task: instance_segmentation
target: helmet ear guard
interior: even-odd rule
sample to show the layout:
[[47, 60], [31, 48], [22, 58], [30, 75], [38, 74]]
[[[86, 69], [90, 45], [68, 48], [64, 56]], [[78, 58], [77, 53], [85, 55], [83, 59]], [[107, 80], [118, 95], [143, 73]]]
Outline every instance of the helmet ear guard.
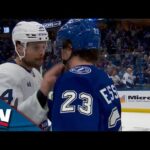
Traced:
[[[47, 41], [49, 40], [48, 33], [43, 25], [37, 22], [32, 21], [30, 22], [22, 21], [18, 23], [17, 24], [14, 28], [12, 32], [12, 40], [15, 47], [15, 50], [21, 60], [24, 56], [25, 58], [25, 52], [26, 46], [28, 42], [32, 42]], [[16, 41], [21, 41], [19, 42], [24, 43], [24, 49], [23, 47], [24, 55], [22, 56], [21, 57], [17, 50], [16, 47]]]

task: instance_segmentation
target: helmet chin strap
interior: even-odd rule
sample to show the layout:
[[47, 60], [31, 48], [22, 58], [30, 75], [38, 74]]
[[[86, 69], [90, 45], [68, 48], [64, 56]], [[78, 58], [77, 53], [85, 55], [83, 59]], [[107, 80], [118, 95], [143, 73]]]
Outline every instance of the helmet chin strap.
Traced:
[[63, 64], [66, 65], [67, 65], [67, 64], [72, 57], [73, 55], [72, 45], [70, 48], [71, 48], [71, 53], [68, 59], [66, 60], [62, 60]]
[[72, 57], [73, 55], [73, 51], [70, 56], [67, 60], [62, 60], [64, 65], [67, 66], [67, 65], [69, 61]]
[[24, 43], [23, 46], [23, 55], [21, 56], [18, 52], [16, 47], [16, 43], [15, 46], [15, 50], [20, 60], [22, 60], [25, 56], [26, 52], [25, 54], [26, 51], [25, 51], [27, 43]]

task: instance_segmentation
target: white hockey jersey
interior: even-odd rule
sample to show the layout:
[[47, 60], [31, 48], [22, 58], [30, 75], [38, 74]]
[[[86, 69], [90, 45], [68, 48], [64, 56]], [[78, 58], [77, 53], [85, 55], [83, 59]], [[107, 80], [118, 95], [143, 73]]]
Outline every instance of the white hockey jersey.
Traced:
[[5, 63], [0, 65], [0, 97], [1, 97], [7, 101], [11, 106], [15, 106], [17, 109], [28, 117], [38, 125], [47, 118], [48, 106], [46, 105], [44, 109], [41, 106], [37, 98], [37, 91], [39, 90], [42, 77], [38, 70], [37, 71], [34, 67], [31, 72], [28, 71], [22, 67], [14, 63]]

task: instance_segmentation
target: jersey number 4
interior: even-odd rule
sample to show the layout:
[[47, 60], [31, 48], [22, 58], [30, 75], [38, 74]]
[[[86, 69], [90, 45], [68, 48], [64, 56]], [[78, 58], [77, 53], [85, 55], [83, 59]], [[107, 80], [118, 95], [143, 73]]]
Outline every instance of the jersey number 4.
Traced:
[[[80, 112], [81, 114], [88, 115], [88, 116], [92, 114], [93, 103], [93, 99], [91, 95], [87, 93], [82, 92], [81, 94], [80, 92], [78, 96], [77, 93], [74, 91], [66, 90], [68, 91], [66, 91], [62, 94], [62, 98], [65, 99], [66, 99], [62, 104], [60, 109], [60, 113], [72, 113], [76, 111], [76, 110]], [[73, 104], [72, 104], [76, 99], [80, 99], [82, 101], [82, 105], [77, 105], [77, 106]]]
[[12, 92], [14, 91], [11, 89], [6, 89], [8, 90], [4, 91], [0, 97], [7, 102], [8, 102], [9, 105], [13, 99]]

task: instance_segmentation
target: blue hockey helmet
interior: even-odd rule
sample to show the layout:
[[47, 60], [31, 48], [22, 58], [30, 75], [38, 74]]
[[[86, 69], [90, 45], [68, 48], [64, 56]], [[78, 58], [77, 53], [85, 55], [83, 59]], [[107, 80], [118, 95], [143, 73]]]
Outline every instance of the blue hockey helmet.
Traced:
[[100, 46], [101, 36], [99, 30], [96, 26], [95, 22], [91, 19], [70, 19], [66, 24], [61, 27], [57, 33], [56, 41], [56, 45], [58, 49], [62, 49], [63, 45], [63, 42], [66, 40], [71, 40], [72, 46], [73, 51], [86, 50], [92, 49], [96, 49], [99, 50]]

